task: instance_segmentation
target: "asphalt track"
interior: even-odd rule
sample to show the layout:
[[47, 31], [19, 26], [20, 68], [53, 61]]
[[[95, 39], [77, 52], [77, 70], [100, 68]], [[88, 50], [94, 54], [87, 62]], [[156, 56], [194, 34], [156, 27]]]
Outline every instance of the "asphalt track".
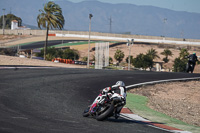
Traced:
[[[33, 42], [29, 44], [23, 45], [19, 48], [26, 50], [34, 49], [43, 48], [45, 43], [45, 41], [40, 41], [38, 42]], [[75, 42], [80, 41], [78, 42], [82, 41], [87, 42], [87, 40], [52, 40], [48, 41], [48, 47], [51, 46], [52, 46], [64, 43]], [[125, 42], [120, 42], [116, 43], [113, 44], [109, 46], [111, 47], [114, 47], [118, 45], [125, 44], [127, 43]], [[135, 42], [135, 44], [152, 44], [150, 43], [145, 43]], [[99, 41], [97, 40], [90, 40], [93, 41]], [[95, 48], [92, 48], [92, 50], [95, 50]]]
[[0, 69], [0, 133], [75, 133], [79, 132], [84, 133], [100, 133], [104, 132], [131, 133], [164, 133], [165, 131], [148, 126], [146, 124], [135, 121], [126, 120], [122, 118], [115, 120], [114, 118], [110, 118], [106, 121], [100, 122], [92, 118], [86, 118], [82, 117], [82, 112], [94, 99], [98, 94], [100, 89], [113, 84], [119, 80], [123, 80], [128, 85], [144, 82], [168, 79], [195, 77], [200, 77], [200, 74], [173, 73], [133, 71], [98, 70], [79, 69], [49, 68], [37, 68], [33, 69]]

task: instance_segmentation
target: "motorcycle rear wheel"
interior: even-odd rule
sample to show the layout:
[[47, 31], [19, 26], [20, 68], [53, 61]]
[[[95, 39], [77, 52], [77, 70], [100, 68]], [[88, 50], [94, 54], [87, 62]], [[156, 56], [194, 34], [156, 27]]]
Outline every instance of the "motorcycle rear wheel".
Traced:
[[96, 115], [96, 119], [99, 121], [102, 121], [109, 117], [113, 112], [114, 110], [114, 103], [112, 102], [106, 111], [98, 115]]

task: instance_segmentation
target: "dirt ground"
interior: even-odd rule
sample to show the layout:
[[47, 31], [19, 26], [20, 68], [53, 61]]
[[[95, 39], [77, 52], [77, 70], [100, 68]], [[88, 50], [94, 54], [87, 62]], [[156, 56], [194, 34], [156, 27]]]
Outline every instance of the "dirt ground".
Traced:
[[0, 67], [1, 65], [4, 66], [10, 66], [8, 65], [17, 66], [24, 66], [22, 65], [29, 66], [43, 66], [58, 67], [73, 68], [86, 68], [86, 66], [84, 65], [76, 65], [72, 64], [58, 63], [53, 62], [49, 61], [39, 60], [37, 59], [23, 58], [10, 56], [0, 55]]
[[174, 118], [176, 118], [189, 124], [197, 126], [200, 126], [200, 89], [199, 84], [200, 86], [200, 80], [196, 81], [180, 82], [175, 82], [165, 83], [148, 86], [137, 88], [130, 90], [130, 92], [136, 94], [146, 96], [149, 98], [148, 105], [150, 108], [168, 115]]

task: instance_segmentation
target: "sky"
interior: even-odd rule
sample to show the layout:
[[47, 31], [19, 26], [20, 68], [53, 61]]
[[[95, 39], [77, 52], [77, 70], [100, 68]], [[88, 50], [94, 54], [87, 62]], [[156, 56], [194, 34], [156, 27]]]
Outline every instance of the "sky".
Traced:
[[[158, 7], [165, 8], [177, 11], [184, 11], [191, 12], [200, 13], [200, 0], [97, 0], [99, 1], [107, 3], [111, 3], [115, 4], [120, 3], [128, 3], [138, 5], [149, 5]], [[67, 0], [69, 1], [77, 3], [76, 2], [86, 1], [84, 0]]]

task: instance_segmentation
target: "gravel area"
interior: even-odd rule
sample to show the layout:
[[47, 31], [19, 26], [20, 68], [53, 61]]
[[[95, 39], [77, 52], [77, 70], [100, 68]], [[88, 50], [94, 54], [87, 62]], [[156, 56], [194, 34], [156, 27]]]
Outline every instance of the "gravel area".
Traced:
[[199, 84], [200, 86], [200, 82], [198, 79], [198, 81], [178, 82], [174, 82], [159, 84], [154, 85], [150, 86], [145, 86], [138, 88], [130, 90], [131, 93], [147, 96], [149, 98], [148, 105], [150, 108], [168, 115], [174, 118], [176, 118], [189, 124], [197, 126], [200, 126], [200, 91]]

